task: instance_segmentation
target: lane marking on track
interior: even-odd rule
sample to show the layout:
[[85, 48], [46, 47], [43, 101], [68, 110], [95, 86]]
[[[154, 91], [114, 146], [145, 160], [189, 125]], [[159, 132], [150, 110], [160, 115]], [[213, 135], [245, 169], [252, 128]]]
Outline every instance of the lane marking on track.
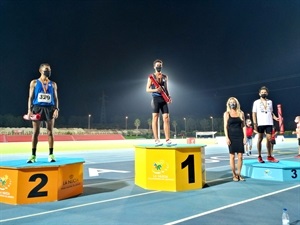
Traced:
[[198, 214], [178, 220], [174, 221], [164, 224], [165, 225], [172, 225], [180, 223], [193, 219], [210, 214], [216, 212], [229, 208], [243, 204], [254, 201], [260, 199], [287, 191], [293, 189], [298, 188], [300, 187], [300, 183], [299, 185], [294, 186], [277, 191], [273, 192], [263, 195], [252, 198], [238, 202], [221, 207], [211, 210]]
[[107, 173], [130, 173], [130, 171], [120, 170], [105, 169], [97, 168], [88, 168], [90, 178], [91, 177], [96, 177], [94, 176], [98, 177], [100, 174]]
[[140, 194], [132, 195], [116, 198], [115, 198], [104, 200], [82, 204], [74, 206], [57, 209], [39, 213], [32, 214], [30, 215], [22, 216], [11, 218], [0, 220], [0, 223], [10, 221], [18, 220], [26, 218], [34, 217], [42, 215], [49, 214], [57, 212], [69, 210], [77, 208], [99, 204], [116, 201], [126, 199], [138, 197], [142, 196], [157, 193], [162, 191], [152, 191], [150, 192], [142, 193]]

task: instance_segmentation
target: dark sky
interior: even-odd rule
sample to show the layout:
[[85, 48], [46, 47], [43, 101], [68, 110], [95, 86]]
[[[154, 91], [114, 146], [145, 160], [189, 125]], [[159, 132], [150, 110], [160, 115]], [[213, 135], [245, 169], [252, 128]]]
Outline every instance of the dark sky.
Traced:
[[163, 72], [169, 76], [170, 88], [174, 103], [170, 106], [171, 114], [184, 117], [189, 115], [222, 117], [227, 99], [233, 95], [239, 99], [243, 110], [247, 113], [251, 111], [253, 101], [258, 98], [258, 89], [265, 84], [270, 90], [269, 98], [273, 100], [274, 105], [282, 103], [284, 116], [293, 118], [300, 113], [299, 99], [300, 93], [300, 1], [280, 0], [224, 0], [220, 1], [208, 0], [182, 1], [160, 0], [96, 0], [92, 1], [38, 0], [23, 1], [17, 0], [0, 0], [0, 69], [1, 81], [0, 86], [1, 114], [23, 115], [27, 110], [28, 89], [30, 81], [39, 77], [38, 68], [41, 63], [48, 62], [52, 68], [52, 79], [57, 82], [62, 116], [75, 115], [100, 115], [101, 97], [104, 92], [106, 99], [106, 108], [107, 116], [126, 115], [133, 113], [151, 115], [150, 101], [152, 96], [144, 91], [148, 74], [153, 71], [152, 62], [158, 58], [164, 61]]

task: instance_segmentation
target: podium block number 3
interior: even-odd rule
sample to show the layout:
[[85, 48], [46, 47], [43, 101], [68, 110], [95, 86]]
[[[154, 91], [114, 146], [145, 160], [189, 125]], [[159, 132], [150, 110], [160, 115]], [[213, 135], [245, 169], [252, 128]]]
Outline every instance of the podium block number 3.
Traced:
[[194, 161], [194, 155], [189, 155], [186, 159], [186, 160], [181, 163], [181, 169], [185, 169], [183, 168], [188, 167], [188, 183], [195, 183], [195, 170], [194, 166], [195, 168]]
[[48, 178], [46, 174], [38, 173], [40, 174], [34, 174], [29, 178], [29, 182], [34, 182], [38, 179], [40, 179], [40, 183], [37, 185], [29, 192], [28, 197], [28, 198], [43, 197], [47, 196], [48, 194], [48, 192], [46, 191], [40, 191], [47, 183], [48, 182]]

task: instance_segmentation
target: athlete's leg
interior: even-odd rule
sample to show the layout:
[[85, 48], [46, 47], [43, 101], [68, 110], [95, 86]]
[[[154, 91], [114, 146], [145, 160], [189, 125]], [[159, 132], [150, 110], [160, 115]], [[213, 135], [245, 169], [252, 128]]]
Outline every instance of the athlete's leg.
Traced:
[[266, 136], [266, 146], [268, 154], [268, 156], [272, 156], [272, 148], [271, 139], [272, 137], [270, 136], [272, 135], [267, 133]]
[[32, 149], [36, 149], [37, 148], [38, 138], [40, 131], [40, 121], [32, 121], [33, 130], [32, 139]]
[[53, 130], [54, 126], [55, 120], [54, 118], [46, 122], [47, 126], [47, 132], [48, 138], [49, 148], [52, 148], [53, 150], [54, 142]]
[[163, 124], [164, 128], [164, 131], [166, 140], [170, 139], [170, 122], [169, 115], [168, 113], [164, 113], [163, 115], [163, 119], [164, 125]]
[[262, 146], [261, 144], [263, 139], [263, 133], [258, 133], [257, 136], [257, 144], [258, 156], [261, 156], [261, 152]]
[[152, 113], [152, 127], [153, 135], [155, 140], [158, 140], [158, 123], [159, 113]]

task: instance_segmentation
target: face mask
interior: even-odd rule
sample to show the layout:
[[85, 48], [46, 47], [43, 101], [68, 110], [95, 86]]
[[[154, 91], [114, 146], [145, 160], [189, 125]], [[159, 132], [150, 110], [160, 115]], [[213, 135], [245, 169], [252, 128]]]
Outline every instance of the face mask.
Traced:
[[156, 71], [159, 72], [161, 72], [162, 67], [156, 67]]
[[51, 71], [47, 70], [46, 70], [43, 72], [44, 76], [45, 76], [49, 78], [51, 75]]
[[237, 107], [236, 103], [230, 103], [229, 105], [231, 109], [235, 109]]
[[263, 98], [266, 98], [268, 96], [265, 94], [261, 94], [262, 99]]

